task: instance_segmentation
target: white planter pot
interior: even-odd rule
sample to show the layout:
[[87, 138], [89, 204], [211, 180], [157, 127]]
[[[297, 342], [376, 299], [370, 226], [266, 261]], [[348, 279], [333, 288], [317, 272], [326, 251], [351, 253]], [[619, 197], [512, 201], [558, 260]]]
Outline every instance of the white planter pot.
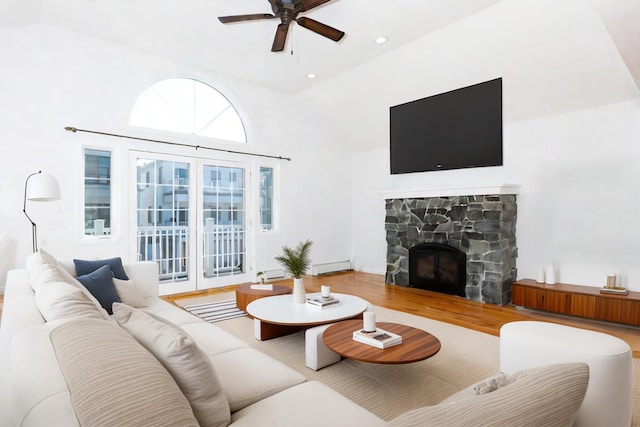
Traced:
[[293, 293], [293, 299], [294, 303], [304, 303], [306, 302], [306, 298], [304, 285], [303, 280], [302, 278], [298, 279], [294, 278]]
[[553, 263], [552, 263], [547, 266], [547, 268], [545, 274], [545, 283], [551, 285], [556, 284], [556, 276], [555, 267]]

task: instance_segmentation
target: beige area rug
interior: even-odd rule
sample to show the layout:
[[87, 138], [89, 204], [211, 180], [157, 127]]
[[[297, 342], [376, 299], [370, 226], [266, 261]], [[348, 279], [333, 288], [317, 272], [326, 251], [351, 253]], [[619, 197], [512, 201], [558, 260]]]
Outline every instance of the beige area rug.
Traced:
[[[310, 380], [317, 380], [330, 386], [347, 397], [385, 420], [389, 420], [411, 409], [423, 406], [436, 404], [452, 394], [499, 372], [499, 338], [491, 335], [417, 316], [372, 305], [371, 310], [376, 311], [376, 320], [407, 324], [427, 331], [438, 337], [443, 345], [441, 351], [430, 359], [408, 365], [381, 365], [364, 363], [346, 359], [316, 372], [305, 366], [304, 347], [304, 331], [263, 342], [253, 339], [253, 320], [246, 317], [217, 322], [216, 326], [224, 328], [257, 349], [281, 361], [301, 373]], [[640, 426], [640, 359], [633, 359], [633, 426]], [[176, 302], [181, 306], [235, 298], [233, 293], [222, 293], [200, 298], [190, 299]]]

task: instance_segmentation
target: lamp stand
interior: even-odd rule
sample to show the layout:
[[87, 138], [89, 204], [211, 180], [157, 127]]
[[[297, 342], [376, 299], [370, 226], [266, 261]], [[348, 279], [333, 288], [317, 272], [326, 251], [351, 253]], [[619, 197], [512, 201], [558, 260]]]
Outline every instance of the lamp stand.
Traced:
[[42, 173], [42, 171], [38, 171], [29, 175], [25, 181], [24, 194], [23, 212], [24, 214], [30, 222], [32, 226], [32, 245], [33, 253], [37, 252], [38, 248], [37, 247], [37, 227], [35, 223], [29, 216], [26, 211], [27, 195], [27, 190], [29, 179], [33, 176]]

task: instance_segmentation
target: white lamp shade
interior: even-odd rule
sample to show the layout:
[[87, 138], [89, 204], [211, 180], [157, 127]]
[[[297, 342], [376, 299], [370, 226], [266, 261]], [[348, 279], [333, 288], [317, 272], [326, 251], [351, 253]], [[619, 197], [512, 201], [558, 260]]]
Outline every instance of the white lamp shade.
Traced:
[[27, 187], [26, 198], [31, 201], [49, 201], [58, 200], [60, 197], [60, 191], [58, 183], [54, 177], [45, 173], [37, 173], [30, 177]]

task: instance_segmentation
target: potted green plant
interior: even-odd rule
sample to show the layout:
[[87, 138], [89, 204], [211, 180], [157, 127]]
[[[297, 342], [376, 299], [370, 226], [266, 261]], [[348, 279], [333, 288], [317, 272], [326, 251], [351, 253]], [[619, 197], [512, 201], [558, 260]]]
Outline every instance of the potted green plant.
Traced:
[[294, 302], [300, 303], [304, 303], [306, 300], [305, 290], [302, 277], [301, 277], [306, 271], [310, 264], [309, 252], [313, 242], [309, 238], [305, 242], [299, 242], [294, 249], [283, 245], [282, 252], [283, 253], [273, 258], [284, 267], [285, 271], [292, 275], [294, 279], [293, 296]]

